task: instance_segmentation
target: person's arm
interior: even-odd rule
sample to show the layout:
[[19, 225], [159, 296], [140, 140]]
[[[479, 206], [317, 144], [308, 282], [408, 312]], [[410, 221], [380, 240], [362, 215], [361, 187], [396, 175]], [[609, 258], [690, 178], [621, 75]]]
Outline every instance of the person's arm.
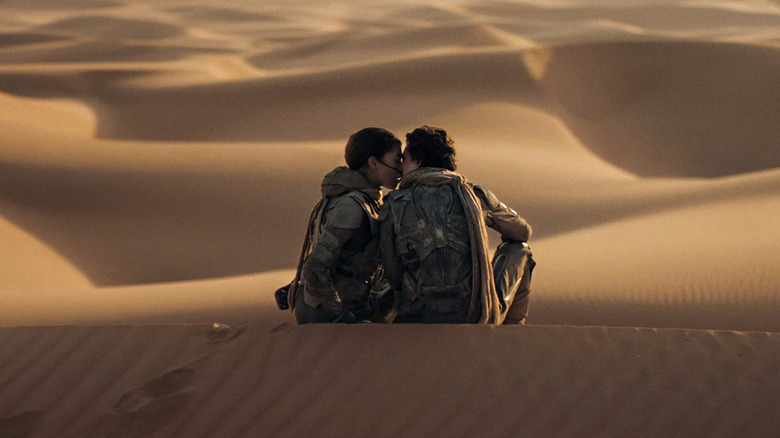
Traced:
[[351, 199], [347, 198], [339, 198], [332, 201], [325, 214], [323, 231], [303, 265], [301, 272], [301, 277], [305, 290], [317, 298], [330, 310], [338, 312], [342, 307], [334, 285], [334, 280], [331, 275], [331, 268], [337, 263], [339, 254], [344, 245], [353, 237], [360, 227], [365, 215], [361, 206]]
[[475, 184], [474, 191], [480, 201], [484, 213], [486, 225], [500, 233], [503, 240], [509, 240], [522, 242], [526, 242], [530, 239], [532, 231], [530, 225], [512, 209], [508, 207], [503, 203], [499, 201], [493, 193]]

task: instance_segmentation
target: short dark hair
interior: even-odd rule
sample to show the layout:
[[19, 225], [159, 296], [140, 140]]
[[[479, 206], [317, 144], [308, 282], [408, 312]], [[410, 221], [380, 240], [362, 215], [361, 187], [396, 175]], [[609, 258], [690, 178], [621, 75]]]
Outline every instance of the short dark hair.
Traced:
[[454, 142], [447, 132], [443, 129], [425, 125], [406, 134], [406, 150], [411, 158], [420, 162], [420, 167], [432, 167], [443, 168], [451, 171], [455, 171], [457, 166], [456, 163]]
[[350, 136], [345, 149], [345, 161], [349, 168], [353, 170], [358, 170], [365, 165], [370, 157], [376, 157], [380, 158], [397, 146], [400, 147], [401, 141], [392, 133], [382, 128], [368, 127], [354, 133]]

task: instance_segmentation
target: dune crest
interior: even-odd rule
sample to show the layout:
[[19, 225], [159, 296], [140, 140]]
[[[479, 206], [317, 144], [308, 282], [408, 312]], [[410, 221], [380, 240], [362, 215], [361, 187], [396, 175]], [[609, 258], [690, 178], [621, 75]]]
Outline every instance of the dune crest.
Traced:
[[[0, 276], [3, 280], [3, 295], [0, 302], [16, 313], [27, 306], [12, 304], [9, 295], [17, 291], [23, 291], [28, 294], [30, 290], [53, 290], [70, 287], [91, 287], [91, 282], [63, 256], [22, 230], [0, 217], [0, 234], [3, 238], [3, 245], [10, 250], [6, 250], [0, 253]], [[0, 317], [0, 326], [5, 326], [11, 324], [10, 320], [4, 317]], [[25, 321], [29, 315], [24, 315], [21, 321]]]
[[[7, 113], [0, 119], [0, 124], [5, 125], [4, 133], [7, 139], [16, 137], [19, 141], [25, 141], [14, 134], [25, 130], [18, 127], [22, 126], [27, 129], [43, 130], [59, 135], [83, 137], [87, 138], [94, 136], [97, 128], [97, 119], [90, 107], [78, 101], [73, 100], [55, 99], [40, 100], [23, 98], [0, 94], [0, 106], [7, 109]], [[4, 154], [2, 158], [6, 159], [10, 156]], [[6, 147], [4, 153], [12, 148]]]

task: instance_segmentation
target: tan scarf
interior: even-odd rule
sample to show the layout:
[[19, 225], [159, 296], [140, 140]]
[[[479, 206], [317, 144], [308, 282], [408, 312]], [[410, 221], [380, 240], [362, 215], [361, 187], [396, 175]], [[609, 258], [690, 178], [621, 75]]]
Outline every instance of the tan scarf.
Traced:
[[471, 302], [468, 318], [473, 321], [477, 300], [481, 301], [481, 310], [477, 322], [483, 324], [498, 324], [500, 320], [500, 303], [495, 285], [492, 267], [489, 256], [488, 239], [486, 227], [482, 209], [479, 201], [475, 194], [471, 185], [467, 184], [464, 177], [454, 172], [439, 168], [428, 168], [417, 168], [403, 177], [400, 183], [400, 188], [413, 184], [429, 185], [433, 186], [446, 184], [452, 187], [457, 194], [464, 208], [469, 226], [469, 234], [471, 243], [473, 283]]

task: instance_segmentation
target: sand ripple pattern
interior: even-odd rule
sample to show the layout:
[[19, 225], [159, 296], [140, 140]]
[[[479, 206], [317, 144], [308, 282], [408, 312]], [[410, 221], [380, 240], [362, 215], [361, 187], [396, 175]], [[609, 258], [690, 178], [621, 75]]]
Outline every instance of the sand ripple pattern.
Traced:
[[[300, 239], [322, 175], [342, 161], [344, 139], [366, 125], [386, 126], [401, 135], [422, 122], [448, 127], [457, 139], [462, 173], [490, 189], [529, 220], [535, 229], [532, 245], [538, 260], [531, 314], [533, 324], [713, 329], [780, 332], [780, 278], [778, 274], [780, 195], [780, 80], [780, 7], [776, 1], [602, 1], [583, 4], [560, 1], [371, 2], [365, 6], [337, 7], [308, 0], [228, 1], [215, 6], [206, 0], [108, 1], [0, 0], [0, 299], [0, 325], [197, 322], [226, 319], [241, 324], [290, 320], [273, 308], [269, 294], [290, 277], [276, 274], [295, 265]], [[125, 414], [160, 398], [185, 396], [138, 381], [115, 407]], [[4, 416], [7, 426], [22, 429], [50, 416], [35, 407]], [[17, 359], [44, 380], [50, 370], [27, 351]], [[44, 346], [68, 357], [67, 343]], [[10, 398], [25, 392], [8, 379]]]
[[0, 436], [124, 437], [147, 436], [169, 437], [426, 436], [522, 435], [531, 437], [608, 436], [770, 437], [780, 426], [777, 405], [780, 400], [774, 368], [780, 359], [780, 335], [754, 332], [554, 327], [499, 328], [481, 327], [296, 327], [285, 325], [240, 328], [199, 325], [131, 327], [0, 328], [0, 380], [4, 389], [0, 396]]

